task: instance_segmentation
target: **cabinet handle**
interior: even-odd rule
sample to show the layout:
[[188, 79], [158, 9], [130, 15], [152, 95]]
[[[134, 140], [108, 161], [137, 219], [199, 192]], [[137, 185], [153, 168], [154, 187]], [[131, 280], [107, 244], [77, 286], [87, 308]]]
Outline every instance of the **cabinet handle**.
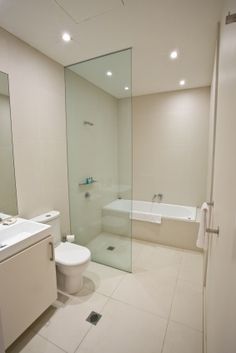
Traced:
[[49, 242], [50, 248], [51, 248], [51, 252], [50, 261], [54, 261], [55, 259], [55, 255], [53, 242]]

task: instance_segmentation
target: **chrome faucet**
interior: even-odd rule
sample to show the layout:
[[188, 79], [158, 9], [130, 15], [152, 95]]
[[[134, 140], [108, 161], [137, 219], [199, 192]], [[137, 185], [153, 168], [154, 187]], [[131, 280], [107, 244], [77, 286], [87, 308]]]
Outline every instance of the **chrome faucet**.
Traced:
[[17, 217], [19, 216], [6, 216], [8, 217], [4, 217], [0, 218], [0, 224], [5, 225], [11, 225], [17, 222]]
[[161, 193], [157, 193], [159, 194], [154, 194], [153, 199], [152, 197], [152, 201], [153, 203], [156, 199], [157, 197], [158, 202], [161, 202], [163, 198], [163, 194]]

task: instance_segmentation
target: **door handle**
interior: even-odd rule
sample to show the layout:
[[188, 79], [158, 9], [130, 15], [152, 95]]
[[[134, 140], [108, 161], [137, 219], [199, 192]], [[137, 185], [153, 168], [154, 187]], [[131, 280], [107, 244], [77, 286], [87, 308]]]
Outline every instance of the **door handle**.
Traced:
[[51, 252], [50, 261], [55, 261], [55, 257], [54, 246], [53, 242], [50, 241], [49, 244]]

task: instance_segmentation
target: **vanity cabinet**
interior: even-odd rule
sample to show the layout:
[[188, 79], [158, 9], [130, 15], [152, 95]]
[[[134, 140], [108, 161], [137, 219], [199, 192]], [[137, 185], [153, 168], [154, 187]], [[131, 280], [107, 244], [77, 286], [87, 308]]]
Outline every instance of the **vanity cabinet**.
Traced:
[[56, 277], [55, 263], [53, 251], [53, 240], [51, 235], [0, 263], [0, 304], [3, 332], [4, 343], [6, 348], [18, 338], [55, 300], [57, 296]]

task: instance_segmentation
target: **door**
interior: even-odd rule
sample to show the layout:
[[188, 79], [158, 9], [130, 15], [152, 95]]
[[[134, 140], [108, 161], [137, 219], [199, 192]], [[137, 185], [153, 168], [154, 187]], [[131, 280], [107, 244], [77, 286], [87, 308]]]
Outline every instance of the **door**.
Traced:
[[207, 353], [236, 353], [236, 23], [229, 24], [225, 24], [225, 19], [228, 12], [236, 13], [236, 0], [225, 0], [222, 14], [219, 56], [218, 87], [218, 98], [215, 153], [215, 159], [213, 193], [214, 206], [212, 217], [212, 227], [220, 229], [219, 238], [212, 234], [210, 238], [206, 287], [206, 324], [207, 334], [206, 343]]

